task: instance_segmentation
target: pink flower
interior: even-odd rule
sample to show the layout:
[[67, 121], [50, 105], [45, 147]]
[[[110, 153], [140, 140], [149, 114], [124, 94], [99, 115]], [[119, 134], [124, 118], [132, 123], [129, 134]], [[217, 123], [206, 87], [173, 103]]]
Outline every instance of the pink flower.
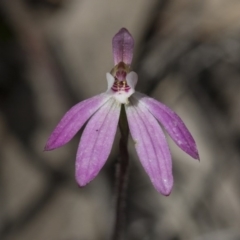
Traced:
[[109, 156], [117, 129], [122, 104], [124, 105], [131, 135], [133, 139], [138, 156], [155, 189], [164, 195], [169, 195], [173, 186], [172, 163], [171, 156], [165, 136], [159, 123], [163, 126], [176, 144], [184, 151], [194, 158], [199, 159], [195, 141], [178, 115], [166, 106], [159, 102], [145, 95], [135, 91], [135, 86], [138, 80], [137, 74], [130, 70], [133, 54], [134, 41], [127, 29], [123, 28], [113, 37], [113, 54], [115, 67], [110, 72], [106, 74], [108, 84], [108, 88], [106, 92], [88, 99], [79, 103], [74, 106], [66, 113], [49, 138], [44, 150], [52, 150], [62, 146], [71, 140], [80, 129], [87, 122], [86, 126], [82, 134], [76, 157], [76, 180], [80, 186], [84, 186], [94, 179], [101, 169]]

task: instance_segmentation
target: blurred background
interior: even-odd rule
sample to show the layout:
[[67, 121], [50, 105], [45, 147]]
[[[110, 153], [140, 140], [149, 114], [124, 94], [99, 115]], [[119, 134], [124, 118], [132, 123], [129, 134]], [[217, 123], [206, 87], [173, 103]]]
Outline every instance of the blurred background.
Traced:
[[129, 147], [131, 163], [128, 192], [126, 204], [127, 212], [127, 240], [240, 240], [240, 24], [240, 0], [145, 0], [127, 1], [105, 0], [99, 1], [87, 0], [0, 0], [0, 240], [105, 240], [111, 235], [114, 213], [114, 181], [116, 162], [118, 155], [118, 135], [109, 160], [97, 178], [84, 188], [78, 188], [74, 178], [74, 163], [80, 133], [66, 146], [51, 152], [43, 152], [44, 145], [49, 135], [64, 113], [73, 105], [80, 101], [105, 91], [107, 86], [105, 75], [113, 66], [111, 39], [121, 27], [126, 27], [135, 38], [135, 52], [132, 67], [139, 75], [138, 90], [148, 94], [169, 106], [180, 115], [193, 135], [197, 143], [201, 159], [200, 163], [190, 158], [173, 144], [172, 140], [168, 138], [172, 154], [175, 183], [172, 193], [169, 197], [164, 197], [155, 191], [139, 162], [131, 142]]

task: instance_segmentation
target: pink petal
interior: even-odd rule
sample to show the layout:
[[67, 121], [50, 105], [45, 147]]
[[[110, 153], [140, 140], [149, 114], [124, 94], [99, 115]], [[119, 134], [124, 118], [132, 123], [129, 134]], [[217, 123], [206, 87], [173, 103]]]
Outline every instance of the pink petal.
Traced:
[[139, 105], [131, 99], [131, 104], [125, 106], [129, 127], [135, 146], [137, 153], [142, 164], [145, 170], [149, 176], [152, 183], [157, 190], [164, 195], [169, 195], [171, 191], [173, 185], [172, 166], [172, 162], [170, 153], [168, 145], [166, 139], [162, 130], [156, 119], [149, 112], [143, 105]]
[[105, 94], [101, 94], [81, 102], [72, 107], [64, 116], [59, 123], [50, 136], [45, 147], [45, 150], [52, 150], [54, 149], [62, 146], [71, 140], [84, 124], [94, 112], [98, 109], [111, 97]]
[[111, 99], [96, 112], [89, 121], [82, 135], [77, 154], [76, 165], [76, 180], [80, 186], [84, 186], [92, 180], [98, 173], [103, 166], [107, 159], [110, 153], [113, 143], [117, 128], [119, 118], [120, 110], [120, 105], [114, 100], [116, 99]]
[[164, 127], [170, 136], [173, 140], [180, 148], [191, 156], [196, 159], [199, 159], [199, 156], [195, 141], [183, 122], [179, 116], [173, 111], [169, 108], [163, 104], [157, 101], [156, 100], [145, 95], [143, 94], [137, 93], [133, 96], [139, 100], [139, 104], [144, 104], [153, 115]]
[[129, 33], [127, 29], [123, 28], [113, 37], [112, 43], [113, 47], [113, 51], [114, 63], [116, 65], [121, 62], [123, 62], [126, 64], [130, 65], [132, 61], [133, 56], [134, 40], [130, 33]]

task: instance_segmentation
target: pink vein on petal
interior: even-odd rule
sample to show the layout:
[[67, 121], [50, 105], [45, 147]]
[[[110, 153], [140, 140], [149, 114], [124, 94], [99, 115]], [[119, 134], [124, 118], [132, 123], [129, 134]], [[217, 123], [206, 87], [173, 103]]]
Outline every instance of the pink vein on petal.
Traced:
[[45, 150], [52, 150], [54, 149], [62, 146], [71, 140], [80, 129], [96, 110], [100, 108], [105, 102], [109, 100], [109, 96], [105, 94], [101, 94], [83, 101], [77, 104], [70, 109], [63, 117], [50, 136], [45, 147]]
[[172, 162], [169, 148], [166, 139], [162, 130], [156, 119], [152, 116], [144, 106], [134, 103], [135, 105], [130, 104], [125, 107], [130, 130], [135, 146], [137, 153], [142, 164], [145, 170], [149, 176], [151, 181], [156, 189], [164, 195], [169, 195], [171, 191], [173, 185], [172, 166]]
[[98, 173], [106, 161], [110, 153], [114, 140], [117, 128], [120, 112], [120, 105], [114, 100], [116, 99], [111, 99], [100, 108], [92, 117], [89, 121], [82, 135], [77, 154], [76, 165], [76, 180], [80, 186], [84, 186], [92, 180]]

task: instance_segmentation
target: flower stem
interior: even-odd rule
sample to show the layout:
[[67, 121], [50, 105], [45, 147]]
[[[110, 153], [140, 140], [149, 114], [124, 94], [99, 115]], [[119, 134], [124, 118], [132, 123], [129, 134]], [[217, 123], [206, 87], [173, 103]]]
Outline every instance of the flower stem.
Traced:
[[120, 133], [121, 135], [119, 144], [120, 154], [120, 159], [118, 163], [116, 174], [116, 179], [117, 185], [116, 183], [117, 193], [116, 212], [116, 216], [114, 230], [112, 240], [117, 240], [126, 239], [124, 238], [125, 232], [125, 223], [126, 219], [125, 204], [126, 193], [128, 178], [129, 159], [127, 147], [128, 141], [129, 130], [125, 110], [123, 105], [122, 104], [119, 125]]

